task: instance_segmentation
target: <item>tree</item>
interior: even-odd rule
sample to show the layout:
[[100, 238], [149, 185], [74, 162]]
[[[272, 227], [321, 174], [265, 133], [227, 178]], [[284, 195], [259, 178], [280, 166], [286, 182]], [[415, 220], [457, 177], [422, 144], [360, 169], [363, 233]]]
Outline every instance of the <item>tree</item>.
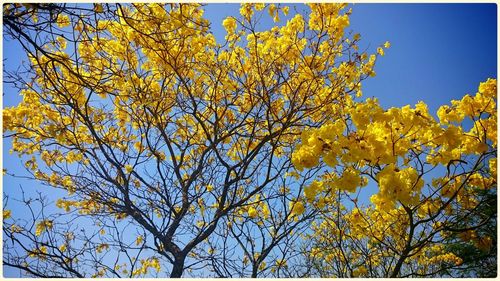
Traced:
[[[66, 196], [56, 199], [41, 195], [35, 199], [18, 199], [34, 214], [28, 221], [12, 220], [9, 211], [4, 211], [4, 265], [21, 269], [28, 276], [55, 277], [92, 277], [181, 276], [188, 270], [192, 276], [209, 274], [200, 269], [212, 264], [215, 276], [252, 276], [280, 274], [290, 257], [289, 250], [319, 210], [304, 207], [301, 195], [308, 181], [321, 170], [322, 164], [299, 176], [291, 163], [290, 156], [302, 131], [342, 118], [344, 107], [352, 102], [352, 95], [361, 96], [361, 80], [375, 74], [373, 68], [377, 56], [358, 51], [359, 35], [346, 32], [350, 13], [344, 4], [311, 4], [307, 20], [298, 12], [283, 25], [259, 32], [259, 19], [267, 14], [276, 22], [290, 11], [288, 7], [274, 4], [242, 4], [239, 16], [226, 18], [222, 23], [227, 33], [224, 42], [216, 42], [208, 21], [203, 18], [203, 6], [192, 4], [104, 4], [84, 5], [56, 4], [6, 4], [4, 8], [4, 28], [7, 35], [21, 44], [30, 59], [23, 71], [4, 74], [23, 96], [20, 104], [3, 110], [4, 138], [11, 139], [14, 152], [22, 158], [33, 179], [45, 185], [68, 191]], [[53, 200], [60, 211], [49, 210]]]
[[[448, 105], [441, 106], [437, 112], [438, 121], [430, 115], [425, 103], [419, 103], [413, 108], [407, 106], [385, 110], [380, 107], [376, 99], [349, 103], [342, 118], [303, 132], [301, 144], [293, 154], [292, 161], [299, 170], [315, 167], [320, 159], [332, 168], [304, 189], [304, 199], [309, 204], [316, 204], [321, 200], [331, 203], [323, 205], [323, 211], [307, 239], [313, 241], [303, 252], [307, 259], [311, 259], [316, 274], [320, 276], [353, 277], [398, 277], [459, 276], [463, 272], [477, 276], [496, 276], [496, 249], [497, 109], [496, 104], [497, 84], [495, 79], [489, 79], [479, 85], [478, 91], [475, 96], [466, 95], [460, 100], [454, 100]], [[378, 187], [377, 192], [371, 196], [369, 204], [359, 204], [358, 199], [359, 193], [369, 191], [358, 189], [370, 182]]]
[[[291, 11], [289, 7], [272, 4], [241, 4], [240, 15], [226, 18], [222, 23], [227, 35], [218, 43], [204, 14], [202, 4], [8, 4], [4, 6], [4, 29], [8, 38], [18, 41], [29, 58], [23, 69], [4, 73], [5, 79], [20, 91], [22, 102], [3, 111], [4, 137], [12, 141], [12, 152], [22, 158], [30, 177], [39, 184], [56, 188], [65, 194], [57, 197], [42, 190], [35, 196], [4, 197], [4, 266], [18, 268], [24, 276], [51, 277], [170, 277], [195, 276], [240, 277], [347, 277], [496, 276], [496, 200], [496, 79], [490, 79], [480, 84], [477, 94], [441, 107], [434, 118], [423, 103], [384, 110], [375, 99], [361, 99], [361, 81], [374, 74], [374, 63], [390, 46], [389, 41], [377, 48], [377, 55], [359, 51], [360, 35], [348, 31], [350, 11], [345, 4], [310, 4], [307, 11]], [[11, 203], [24, 205], [27, 216], [8, 210]], [[261, 31], [264, 18], [277, 25]], [[363, 202], [367, 194], [372, 194], [370, 202]]]
[[477, 190], [483, 198], [482, 203], [477, 206], [477, 211], [465, 221], [459, 222], [459, 227], [466, 228], [470, 221], [481, 222], [478, 226], [470, 230], [465, 235], [460, 232], [453, 232], [447, 237], [446, 246], [446, 251], [451, 252], [463, 260], [464, 266], [458, 269], [460, 276], [497, 277], [497, 221], [496, 217], [497, 211], [497, 195], [495, 191], [487, 190]]

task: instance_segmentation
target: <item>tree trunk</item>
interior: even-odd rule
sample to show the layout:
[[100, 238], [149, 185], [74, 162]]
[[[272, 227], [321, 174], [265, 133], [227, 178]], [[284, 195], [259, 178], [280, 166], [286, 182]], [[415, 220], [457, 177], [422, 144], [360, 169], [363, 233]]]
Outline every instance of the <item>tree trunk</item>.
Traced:
[[170, 278], [181, 278], [183, 273], [184, 268], [185, 256], [180, 256], [182, 257], [177, 257], [174, 262], [171, 274], [170, 273]]
[[258, 265], [256, 264], [255, 263], [252, 267], [252, 271], [251, 278], [257, 278], [258, 269]]
[[390, 276], [390, 278], [397, 278], [400, 270], [402, 266], [404, 258], [400, 258], [397, 263], [395, 267]]

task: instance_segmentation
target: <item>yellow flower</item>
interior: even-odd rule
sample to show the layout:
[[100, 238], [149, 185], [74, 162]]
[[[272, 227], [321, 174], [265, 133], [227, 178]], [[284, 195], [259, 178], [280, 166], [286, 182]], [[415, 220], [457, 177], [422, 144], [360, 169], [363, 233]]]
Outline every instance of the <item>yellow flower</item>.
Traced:
[[67, 41], [62, 37], [59, 37], [59, 35], [56, 39], [57, 42], [61, 48], [61, 49], [65, 49], [67, 45]]
[[14, 224], [12, 226], [11, 224], [11, 228], [10, 226], [12, 232], [15, 233], [20, 233], [22, 230], [20, 227]]
[[67, 248], [66, 244], [63, 244], [59, 246], [59, 250], [62, 252], [64, 252], [68, 249]]
[[152, 259], [151, 257], [151, 261], [150, 263], [151, 267], [152, 267], [158, 272], [160, 271], [161, 267], [160, 263], [158, 258], [154, 257]]
[[353, 277], [358, 277], [363, 275], [367, 273], [367, 271], [366, 267], [362, 266], [359, 267], [353, 270], [353, 274], [352, 272]]
[[237, 27], [237, 25], [236, 20], [232, 17], [227, 17], [227, 18], [223, 20], [222, 24], [223, 26], [226, 30], [228, 34], [233, 34], [235, 31]]
[[348, 167], [348, 168], [344, 170], [342, 174], [339, 178], [335, 180], [335, 185], [338, 189], [345, 190], [351, 192], [355, 192], [357, 188], [357, 187], [361, 186], [361, 178], [358, 170], [351, 167]]
[[287, 265], [287, 261], [282, 259], [278, 259], [280, 260], [276, 260], [276, 266], [279, 267], [286, 267]]
[[44, 255], [48, 253], [48, 250], [46, 246], [41, 246], [41, 247], [30, 251], [29, 256], [30, 257], [36, 257], [42, 259], [46, 259], [46, 257]]
[[275, 5], [274, 4], [270, 4], [268, 10], [270, 16], [273, 17], [274, 17], [277, 9]]
[[384, 56], [384, 51], [382, 47], [378, 47], [377, 49], [377, 53], [382, 56]]
[[252, 8], [253, 4], [249, 3], [242, 3], [239, 11], [242, 16], [249, 22], [253, 14], [253, 12]]
[[52, 229], [53, 225], [53, 222], [50, 220], [41, 220], [36, 226], [35, 235], [38, 236], [42, 235], [46, 230], [48, 230]]
[[282, 9], [284, 15], [287, 16], [289, 12], [289, 6], [284, 6]]
[[264, 9], [265, 8], [265, 4], [263, 3], [256, 3], [255, 5], [255, 9], [258, 11], [260, 11]]
[[70, 25], [70, 20], [68, 16], [60, 14], [57, 16], [56, 23], [60, 28], [62, 28], [66, 27]]
[[104, 9], [103, 8], [102, 4], [94, 4], [94, 11], [97, 13], [102, 13]]
[[496, 98], [497, 94], [497, 81], [498, 80], [489, 78], [486, 82], [481, 82], [478, 88], [478, 92], [488, 97], [492, 98]]
[[312, 202], [315, 198], [318, 193], [323, 190], [323, 182], [322, 182], [315, 180], [309, 185], [304, 188], [304, 194], [309, 202]]
[[144, 240], [143, 236], [141, 235], [139, 235], [136, 240], [136, 245], [138, 245], [138, 246], [142, 244]]
[[491, 158], [489, 161], [489, 165], [490, 173], [492, 178], [497, 178], [497, 158]]
[[259, 266], [259, 270], [264, 270], [265, 269], [267, 265], [266, 262], [262, 261], [260, 265]]
[[267, 205], [268, 204], [263, 204], [261, 212], [262, 212], [263, 219], [264, 218], [268, 218], [270, 214], [270, 211]]
[[257, 217], [258, 213], [256, 209], [254, 207], [250, 207], [248, 210], [248, 212], [247, 212], [250, 218], [254, 218]]
[[4, 210], [3, 213], [3, 220], [5, 220], [11, 217], [11, 210]]
[[303, 214], [305, 210], [304, 205], [302, 202], [298, 201], [294, 202], [293, 201], [289, 203], [289, 208], [291, 209], [290, 214], [293, 215], [297, 216]]
[[99, 244], [96, 248], [97, 253], [100, 253], [105, 250], [109, 249], [109, 245], [106, 243], [101, 243], [103, 244]]
[[125, 164], [125, 169], [127, 173], [131, 173], [133, 171], [133, 167], [132, 166], [127, 164], [126, 166]]

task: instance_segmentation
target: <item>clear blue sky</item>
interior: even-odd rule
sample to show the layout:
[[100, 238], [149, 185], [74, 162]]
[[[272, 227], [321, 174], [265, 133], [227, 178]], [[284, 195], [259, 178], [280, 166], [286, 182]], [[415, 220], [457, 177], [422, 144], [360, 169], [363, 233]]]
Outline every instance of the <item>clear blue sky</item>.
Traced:
[[[452, 99], [459, 99], [466, 93], [474, 94], [479, 83], [490, 77], [497, 78], [497, 8], [495, 4], [354, 4], [351, 19], [351, 29], [362, 34], [362, 47], [369, 47], [372, 51], [387, 40], [391, 42], [391, 47], [382, 58], [378, 60], [376, 66], [377, 76], [366, 80], [363, 87], [365, 97], [378, 97], [384, 107], [414, 104], [421, 99], [428, 104], [431, 112], [435, 112], [440, 105], [447, 103]], [[224, 37], [221, 21], [226, 16], [238, 13], [239, 4], [211, 4], [206, 7], [205, 16], [212, 21], [213, 31], [219, 39]], [[16, 43], [4, 40], [3, 51], [5, 69], [15, 69], [26, 57]], [[41, 186], [31, 182], [6, 176], [3, 180], [3, 189], [5, 194], [16, 196], [21, 184], [29, 194]], [[10, 148], [10, 140], [5, 140], [3, 147], [3, 167], [16, 174], [25, 174], [24, 169], [16, 155], [7, 154]], [[11, 106], [19, 102], [19, 95], [12, 89], [3, 84], [3, 106]], [[17, 271], [5, 268], [4, 276], [17, 276]], [[20, 215], [12, 204], [14, 217]], [[302, 5], [297, 5], [299, 11], [306, 8]]]

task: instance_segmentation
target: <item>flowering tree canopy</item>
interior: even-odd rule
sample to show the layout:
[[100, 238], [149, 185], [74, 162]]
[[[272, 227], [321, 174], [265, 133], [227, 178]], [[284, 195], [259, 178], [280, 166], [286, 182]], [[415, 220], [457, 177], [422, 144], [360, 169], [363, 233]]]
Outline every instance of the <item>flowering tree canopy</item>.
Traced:
[[[22, 158], [32, 180], [64, 191], [65, 195], [57, 198], [41, 196], [35, 200], [20, 198], [33, 216], [20, 220], [4, 206], [4, 265], [20, 269], [28, 276], [51, 277], [147, 277], [216, 276], [220, 277], [397, 276], [445, 275], [465, 261], [447, 245], [464, 241], [483, 251], [492, 251], [497, 239], [483, 231], [493, 218], [484, 209], [496, 195], [496, 79], [481, 83], [477, 94], [441, 107], [436, 121], [422, 102], [413, 107], [383, 109], [375, 99], [362, 99], [361, 82], [374, 74], [375, 61], [391, 46], [387, 41], [373, 55], [359, 49], [360, 35], [348, 30], [350, 10], [346, 4], [309, 4], [307, 13], [297, 12], [281, 4], [241, 4], [240, 14], [224, 18], [225, 41], [217, 42], [201, 5], [195, 4], [8, 4], [4, 6], [4, 28], [6, 35], [17, 40], [29, 57], [25, 71], [3, 74], [15, 80], [22, 99], [17, 105], [3, 109], [3, 133], [12, 143], [12, 151]], [[357, 196], [367, 184], [378, 186], [370, 204], [358, 205]], [[261, 31], [260, 21], [266, 17], [276, 25]]]

